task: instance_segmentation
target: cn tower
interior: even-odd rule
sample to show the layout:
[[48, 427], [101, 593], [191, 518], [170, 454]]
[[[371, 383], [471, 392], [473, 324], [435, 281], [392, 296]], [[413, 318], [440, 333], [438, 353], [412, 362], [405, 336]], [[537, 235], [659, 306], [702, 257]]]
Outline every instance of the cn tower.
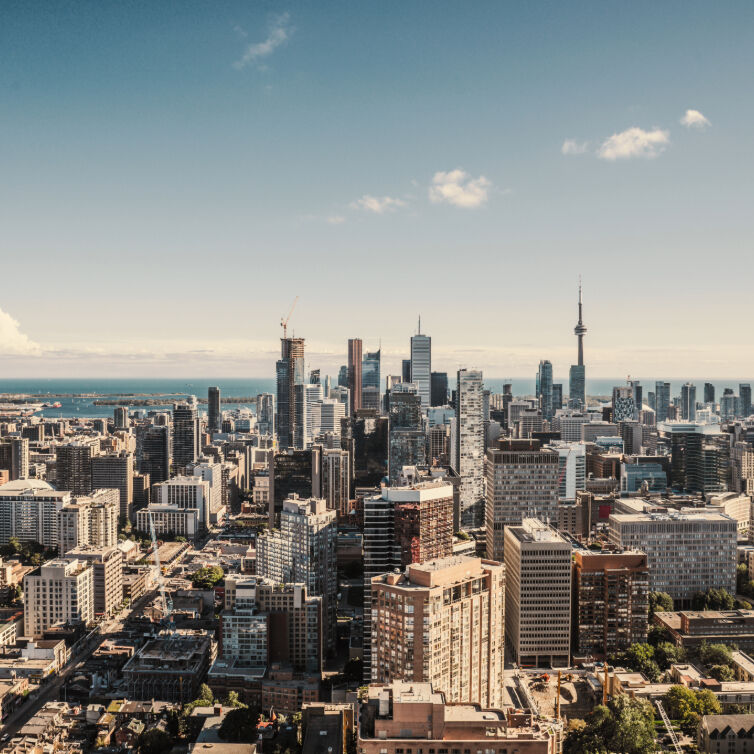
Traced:
[[582, 288], [581, 279], [579, 279], [578, 315], [578, 322], [574, 329], [574, 333], [578, 339], [578, 366], [584, 366], [583, 349], [583, 338], [588, 329], [583, 325], [582, 310]]

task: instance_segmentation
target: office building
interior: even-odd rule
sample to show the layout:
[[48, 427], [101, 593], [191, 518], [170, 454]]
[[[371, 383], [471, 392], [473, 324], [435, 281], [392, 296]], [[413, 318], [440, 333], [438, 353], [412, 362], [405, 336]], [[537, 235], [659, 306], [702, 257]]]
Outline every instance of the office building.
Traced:
[[95, 456], [91, 460], [92, 489], [115, 489], [119, 490], [120, 517], [122, 521], [131, 520], [133, 508], [133, 475], [134, 459], [132, 453], [125, 451], [119, 453]]
[[696, 386], [690, 383], [685, 383], [681, 389], [681, 397], [680, 418], [684, 421], [695, 421], [696, 417]]
[[684, 509], [663, 513], [612, 513], [609, 519], [609, 534], [611, 543], [621, 548], [639, 550], [646, 553], [650, 574], [650, 587], [652, 591], [662, 591], [684, 604], [689, 604], [695, 593], [713, 588], [735, 593], [737, 560], [736, 556], [737, 522], [728, 516], [696, 509]]
[[549, 360], [543, 360], [539, 362], [539, 367], [536, 379], [536, 396], [538, 400], [538, 404], [544, 420], [550, 421], [554, 415], [553, 400], [553, 376], [552, 365]]
[[572, 650], [574, 657], [602, 660], [615, 653], [625, 651], [633, 644], [638, 644], [646, 641], [648, 626], [649, 571], [646, 554], [636, 551], [596, 551], [580, 547], [573, 552], [573, 617]]
[[358, 409], [362, 408], [362, 339], [348, 339], [348, 386], [350, 393], [350, 406], [352, 415]]
[[430, 387], [430, 402], [431, 406], [445, 406], [448, 402], [448, 376], [446, 372], [431, 372]]
[[485, 516], [484, 507], [484, 429], [482, 395], [483, 391], [483, 376], [481, 371], [462, 369], [457, 374], [455, 433], [455, 456], [452, 463], [461, 480], [460, 487], [460, 526], [464, 529], [478, 528], [484, 525]]
[[377, 390], [378, 396], [381, 389], [381, 348], [374, 352], [366, 352], [363, 357], [362, 364], [362, 389], [369, 387]]
[[560, 481], [558, 489], [558, 498], [560, 502], [575, 502], [577, 493], [586, 489], [586, 446], [582, 443], [567, 443], [559, 441], [555, 441], [548, 444], [547, 448], [556, 451], [559, 457], [559, 466], [558, 477]]
[[633, 420], [637, 412], [634, 400], [634, 393], [631, 385], [614, 387], [612, 395], [612, 421], [616, 424], [620, 422]]
[[667, 489], [667, 474], [662, 464], [653, 462], [638, 462], [632, 463], [625, 461], [620, 465], [620, 490], [622, 495], [629, 495], [637, 493], [643, 489], [647, 492], [664, 493]]
[[198, 516], [199, 527], [208, 528], [211, 522], [211, 491], [210, 482], [194, 476], [178, 476], [153, 486], [153, 505], [172, 505], [185, 509], [196, 509]]
[[563, 385], [560, 383], [556, 383], [552, 385], [552, 396], [553, 416], [556, 411], [560, 410], [563, 406]]
[[362, 409], [353, 416], [342, 420], [341, 447], [350, 453], [354, 488], [379, 486], [388, 473], [389, 441], [389, 419], [372, 410]]
[[388, 464], [390, 485], [396, 484], [404, 466], [414, 466], [426, 464], [426, 437], [423, 427], [422, 405], [418, 394], [415, 390], [398, 392], [395, 385], [390, 394], [389, 405], [389, 460]]
[[295, 394], [295, 385], [305, 383], [304, 344], [304, 338], [286, 338], [281, 338], [281, 358], [276, 364], [277, 387], [277, 412], [276, 423], [279, 448], [285, 449], [293, 446], [297, 426], [302, 419], [296, 415]]
[[536, 519], [526, 518], [520, 525], [506, 526], [504, 556], [506, 580], [505, 601], [505, 629], [507, 642], [512, 651], [511, 659], [523, 667], [568, 666], [570, 662], [571, 602], [571, 543], [553, 528]]
[[269, 524], [271, 528], [277, 528], [285, 500], [293, 496], [305, 499], [315, 496], [319, 497], [321, 488], [321, 446], [317, 445], [305, 450], [297, 450], [289, 449], [283, 452], [269, 452], [272, 457], [268, 462], [269, 468], [269, 487], [268, 504]]
[[223, 471], [228, 467], [222, 463], [220, 463], [203, 460], [189, 468], [191, 476], [196, 477], [205, 481], [209, 482], [209, 509], [212, 520], [225, 504], [224, 499], [227, 495], [224, 489]]
[[139, 472], [148, 476], [153, 484], [169, 480], [172, 458], [172, 440], [170, 426], [147, 423], [136, 426], [136, 461]]
[[417, 334], [411, 337], [410, 346], [411, 357], [410, 362], [410, 382], [416, 383], [422, 409], [426, 410], [431, 404], [431, 337], [421, 333], [421, 321], [419, 317], [419, 325]]
[[741, 418], [748, 418], [752, 412], [752, 402], [751, 385], [747, 383], [748, 384], [739, 384], [739, 392], [740, 412]]
[[271, 393], [263, 393], [256, 396], [256, 409], [257, 429], [260, 435], [273, 435], [275, 432], [275, 396]]
[[324, 437], [330, 434], [340, 439], [342, 429], [342, 421], [346, 416], [346, 405], [340, 401], [329, 398], [325, 398], [317, 405], [316, 409], [319, 414], [319, 436]]
[[360, 754], [395, 754], [431, 752], [475, 753], [556, 754], [560, 749], [560, 735], [556, 728], [546, 722], [536, 722], [532, 714], [510, 709], [490, 708], [477, 704], [448, 704], [447, 695], [437, 690], [429, 683], [394, 681], [389, 684], [374, 684], [366, 688], [360, 710], [357, 745]]
[[65, 555], [65, 559], [72, 559], [91, 564], [92, 573], [93, 593], [93, 607], [95, 617], [113, 615], [119, 611], [123, 605], [123, 556], [117, 546], [103, 547], [81, 546], [68, 551]]
[[670, 383], [659, 381], [655, 383], [655, 404], [653, 407], [655, 411], [657, 423], [666, 421], [669, 417], [670, 401]]
[[505, 542], [505, 526], [521, 525], [524, 519], [535, 517], [545, 521], [557, 522], [558, 495], [560, 484], [560, 453], [551, 449], [542, 449], [537, 440], [500, 440], [498, 448], [487, 451], [486, 517], [486, 550], [488, 557], [503, 562]]
[[222, 424], [221, 395], [220, 387], [212, 386], [208, 388], [208, 417], [207, 428], [210, 435], [220, 432]]
[[6, 439], [0, 439], [0, 470], [8, 470], [9, 481], [21, 480], [29, 478], [29, 438], [25, 436], [20, 437], [13, 437]]
[[449, 702], [477, 703], [486, 707], [503, 708], [503, 666], [505, 610], [505, 570], [501, 564], [476, 558], [455, 556], [408, 566], [405, 574], [389, 573], [374, 577], [371, 582], [372, 624], [371, 678], [373, 683], [389, 683], [396, 680], [430, 683], [445, 694]]
[[171, 535], [184, 537], [190, 541], [194, 541], [202, 529], [199, 522], [199, 511], [195, 508], [184, 508], [174, 504], [167, 504], [151, 503], [137, 511], [135, 524], [138, 531], [148, 533], [153, 525], [157, 536]]
[[578, 316], [578, 322], [574, 329], [578, 345], [577, 364], [570, 367], [569, 382], [569, 405], [571, 408], [582, 409], [586, 407], [585, 376], [585, 371], [583, 345], [583, 339], [588, 329], [583, 325], [582, 296], [581, 281], [579, 287]]
[[704, 388], [704, 401], [705, 405], [710, 404], [715, 404], [715, 388], [714, 384], [705, 381]]
[[690, 492], [701, 492], [705, 494], [727, 491], [728, 472], [730, 461], [730, 442], [727, 434], [720, 432], [719, 425], [672, 422], [664, 422], [657, 426], [661, 436], [671, 447], [671, 468], [670, 483], [674, 489]]
[[90, 564], [82, 560], [58, 558], [47, 562], [36, 570], [24, 576], [24, 633], [27, 637], [40, 638], [49, 627], [67, 623], [77, 623], [90, 624], [94, 618], [94, 599], [93, 570]]
[[173, 461], [179, 472], [189, 465], [195, 463], [200, 453], [200, 432], [196, 396], [189, 396], [185, 402], [173, 404]]
[[75, 496], [90, 494], [92, 487], [92, 471], [91, 467], [92, 453], [92, 444], [84, 442], [74, 441], [67, 444], [57, 446], [55, 450], [55, 477], [57, 489], [69, 491]]
[[54, 490], [51, 485], [41, 480], [31, 479], [12, 481], [0, 486], [0, 544], [7, 545], [12, 537], [22, 542], [37, 542], [45, 547], [54, 548], [58, 546], [58, 513], [71, 499], [71, 492]]
[[337, 584], [336, 543], [337, 529], [335, 511], [327, 508], [325, 500], [312, 498], [307, 500], [293, 497], [284, 502], [279, 530], [262, 532], [257, 539], [257, 574], [280, 583], [304, 583], [309, 594], [321, 596], [323, 604], [324, 642], [328, 652], [334, 649], [336, 636]]

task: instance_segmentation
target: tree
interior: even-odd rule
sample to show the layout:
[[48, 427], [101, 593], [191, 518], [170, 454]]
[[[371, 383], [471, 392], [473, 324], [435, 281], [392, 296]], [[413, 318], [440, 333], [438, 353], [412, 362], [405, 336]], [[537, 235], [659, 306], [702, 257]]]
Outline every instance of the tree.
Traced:
[[21, 553], [22, 547], [20, 542], [18, 538], [14, 536], [11, 536], [8, 541], [8, 545], [12, 550], [15, 555]]
[[683, 686], [675, 685], [663, 696], [663, 702], [670, 717], [681, 721], [681, 729], [690, 736], [697, 728], [701, 716], [711, 714], [720, 714], [721, 706], [714, 694], [708, 690], [693, 690]]
[[649, 626], [647, 637], [647, 642], [654, 647], [663, 642], [669, 642], [672, 638], [668, 630], [665, 626], [655, 625]]
[[625, 754], [648, 754], [654, 751], [654, 716], [651, 705], [647, 702], [622, 695], [610, 701], [607, 706], [598, 705], [587, 718], [584, 725], [570, 727], [564, 742], [563, 754], [606, 754], [610, 752], [621, 752]]
[[194, 587], [198, 589], [211, 589], [224, 578], [224, 573], [222, 568], [218, 566], [211, 566], [207, 567], [203, 567], [198, 570], [191, 576], [191, 580]]
[[213, 691], [207, 683], [202, 683], [199, 688], [196, 701], [202, 703], [197, 706], [210, 706], [214, 704], [215, 699]]
[[700, 591], [695, 594], [692, 599], [692, 605], [694, 610], [728, 610], [733, 609], [735, 600], [725, 589], [717, 589], [711, 588], [705, 591]]
[[228, 695], [225, 701], [225, 705], [234, 708], [242, 707], [246, 706], [241, 702], [237, 691], [231, 690]]
[[703, 641], [699, 648], [699, 658], [706, 666], [719, 665], [732, 665], [732, 654], [731, 650], [727, 645], [720, 643], [707, 644]]
[[252, 743], [257, 741], [257, 726], [259, 722], [259, 710], [254, 708], [244, 707], [239, 707], [228, 712], [223, 720], [218, 733], [220, 737], [225, 741], [235, 743]]
[[684, 686], [674, 685], [670, 689], [665, 695], [663, 699], [663, 704], [670, 718], [675, 719], [682, 719], [688, 714], [697, 710], [697, 700], [694, 691]]
[[661, 592], [649, 592], [649, 613], [650, 617], [656, 612], [671, 612], [674, 608], [673, 599], [667, 593]]
[[173, 745], [173, 741], [169, 734], [162, 730], [157, 728], [152, 728], [143, 732], [139, 737], [137, 741], [137, 749], [140, 754], [163, 754], [171, 749]]
[[658, 666], [661, 670], [665, 670], [669, 669], [671, 665], [685, 661], [685, 653], [684, 649], [670, 642], [665, 641], [657, 644], [654, 650], [654, 658]]
[[727, 665], [714, 665], [708, 668], [709, 675], [719, 681], [733, 681], [735, 677], [733, 670]]
[[654, 648], [650, 645], [646, 643], [638, 643], [632, 645], [624, 652], [613, 657], [613, 664], [619, 665], [623, 665], [632, 670], [643, 673], [650, 681], [655, 682], [658, 680], [661, 674], [661, 670], [655, 658]]

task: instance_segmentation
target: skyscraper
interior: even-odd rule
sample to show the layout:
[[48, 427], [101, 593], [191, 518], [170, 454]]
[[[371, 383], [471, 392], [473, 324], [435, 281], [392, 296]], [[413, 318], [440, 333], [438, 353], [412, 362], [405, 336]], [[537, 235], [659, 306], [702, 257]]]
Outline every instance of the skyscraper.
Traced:
[[186, 402], [173, 404], [173, 461], [177, 467], [183, 467], [196, 461], [198, 457], [200, 443], [196, 396], [190, 396]]
[[630, 384], [626, 386], [618, 386], [613, 388], [612, 399], [613, 416], [612, 421], [615, 423], [633, 420], [635, 416], [634, 389]]
[[417, 385], [419, 398], [424, 411], [430, 406], [431, 389], [431, 337], [421, 334], [421, 319], [419, 318], [418, 333], [411, 338], [411, 381]]
[[455, 469], [461, 478], [459, 494], [460, 506], [460, 526], [465, 529], [480, 527], [484, 525], [484, 428], [482, 399], [483, 389], [483, 376], [481, 371], [461, 369], [457, 374], [456, 411], [455, 428]]
[[362, 407], [362, 339], [348, 339], [348, 387], [350, 391], [350, 401], [351, 413]]
[[751, 413], [752, 398], [751, 397], [751, 385], [747, 383], [745, 384], [739, 384], [739, 392], [740, 410], [742, 418], [747, 418]]
[[431, 406], [443, 406], [447, 405], [448, 395], [448, 376], [446, 372], [431, 372], [431, 394], [430, 398]]
[[272, 435], [275, 431], [275, 396], [271, 393], [264, 393], [257, 395], [256, 410], [257, 426], [258, 430], [261, 435]]
[[371, 387], [376, 388], [378, 392], [380, 391], [381, 369], [381, 348], [374, 352], [365, 352], [362, 363], [362, 388]]
[[662, 422], [668, 420], [668, 412], [670, 405], [670, 382], [657, 381], [655, 387], [655, 402], [656, 422]]
[[411, 359], [403, 359], [402, 362], [401, 381], [406, 382], [406, 383], [411, 382]]
[[542, 360], [539, 364], [539, 368], [537, 376], [537, 396], [544, 420], [550, 421], [554, 415], [553, 404], [553, 376], [552, 365], [549, 360]]
[[583, 325], [582, 306], [582, 289], [581, 282], [579, 282], [578, 322], [574, 329], [574, 333], [577, 337], [578, 345], [578, 360], [576, 365], [572, 365], [570, 369], [569, 382], [569, 399], [571, 407], [580, 408], [586, 406], [585, 385], [585, 370], [583, 354], [583, 338], [588, 329]]
[[704, 385], [704, 404], [715, 404], [715, 388], [714, 384], [707, 382]]
[[221, 402], [220, 387], [213, 386], [208, 388], [208, 430], [210, 434], [220, 432], [222, 421]]
[[681, 419], [688, 421], [694, 421], [696, 417], [696, 386], [690, 383], [687, 383], [682, 386], [681, 393]]
[[280, 448], [292, 447], [299, 418], [296, 414], [295, 385], [304, 383], [304, 338], [281, 338], [281, 358], [277, 363], [277, 433]]
[[136, 426], [136, 449], [137, 467], [142, 474], [147, 474], [153, 484], [167, 480], [170, 475], [172, 445], [170, 427], [166, 425], [141, 424]]
[[418, 393], [411, 391], [398, 391], [394, 389], [390, 395], [389, 417], [390, 421], [389, 438], [389, 474], [390, 484], [396, 484], [405, 465], [423, 465], [426, 461], [426, 437], [423, 430], [422, 413], [422, 407]]

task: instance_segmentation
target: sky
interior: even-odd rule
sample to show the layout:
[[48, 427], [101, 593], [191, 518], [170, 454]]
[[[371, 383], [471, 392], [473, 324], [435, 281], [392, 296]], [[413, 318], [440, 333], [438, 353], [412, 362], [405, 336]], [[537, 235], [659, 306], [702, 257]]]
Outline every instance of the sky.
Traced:
[[288, 330], [306, 339], [308, 364], [333, 375], [345, 360], [348, 337], [362, 337], [365, 350], [383, 347], [383, 373], [395, 373], [418, 323], [433, 339], [433, 369], [481, 368], [488, 377], [533, 376], [540, 358], [553, 361], [556, 378], [574, 361], [577, 286], [583, 276], [588, 376], [597, 378], [641, 374], [665, 379], [754, 375], [751, 320], [754, 160], [754, 4], [750, 2], [357, 2], [142, 2], [134, 0], [59, 3], [6, 0], [0, 5], [0, 375], [6, 377], [273, 376], [282, 319], [299, 296]]

